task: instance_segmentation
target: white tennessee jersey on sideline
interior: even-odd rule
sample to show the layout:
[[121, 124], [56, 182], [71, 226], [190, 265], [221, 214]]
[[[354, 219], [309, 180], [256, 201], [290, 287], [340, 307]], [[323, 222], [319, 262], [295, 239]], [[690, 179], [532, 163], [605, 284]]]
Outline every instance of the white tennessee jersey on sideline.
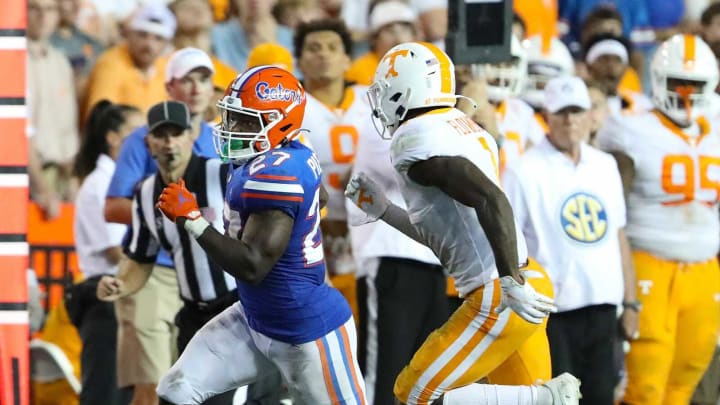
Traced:
[[[452, 107], [423, 115], [408, 121], [399, 127], [393, 136], [391, 151], [392, 163], [399, 174], [401, 190], [407, 205], [410, 220], [430, 249], [435, 253], [454, 280], [461, 297], [498, 276], [493, 252], [487, 236], [479, 223], [475, 209], [458, 202], [437, 188], [420, 186], [408, 177], [407, 171], [414, 163], [438, 156], [456, 156], [468, 159], [499, 187], [498, 150], [494, 139], [462, 112]], [[521, 263], [527, 260], [527, 247], [519, 228], [516, 224], [518, 257]]]
[[500, 152], [502, 168], [506, 167], [516, 161], [524, 152], [527, 147], [534, 144], [538, 144], [545, 136], [545, 132], [535, 117], [534, 110], [526, 103], [519, 99], [511, 98], [504, 101], [496, 107], [498, 129], [504, 138]]
[[320, 162], [323, 173], [322, 181], [328, 193], [327, 212], [325, 219], [334, 220], [346, 220], [347, 215], [345, 206], [344, 187], [341, 180], [348, 176], [355, 156], [359, 135], [359, 131], [366, 127], [365, 122], [370, 121], [371, 111], [366, 96], [367, 87], [356, 85], [346, 88], [341, 107], [335, 108], [325, 105], [308, 93], [304, 120], [302, 127], [310, 131], [306, 136], [309, 140]]
[[682, 130], [659, 112], [654, 111], [641, 114], [610, 117], [597, 136], [597, 143], [603, 150], [624, 152], [634, 161], [634, 179], [627, 203], [628, 216], [627, 235], [634, 249], [643, 250], [662, 258], [686, 262], [704, 261], [716, 256], [720, 242], [720, 220], [718, 216], [718, 199], [720, 191], [720, 136], [704, 117], [688, 129]]

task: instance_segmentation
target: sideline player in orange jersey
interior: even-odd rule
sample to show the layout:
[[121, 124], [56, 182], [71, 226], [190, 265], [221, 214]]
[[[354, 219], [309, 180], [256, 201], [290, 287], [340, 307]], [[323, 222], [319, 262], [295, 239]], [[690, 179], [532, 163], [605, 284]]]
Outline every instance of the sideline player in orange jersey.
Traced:
[[628, 216], [627, 233], [633, 252], [639, 302], [626, 303], [626, 310], [640, 311], [639, 338], [632, 341], [626, 361], [629, 382], [623, 402], [629, 405], [662, 404], [668, 405], [687, 404], [710, 361], [716, 344], [720, 315], [720, 270], [716, 257], [720, 243], [720, 221], [718, 217], [718, 199], [720, 191], [720, 137], [703, 114], [718, 83], [717, 62], [709, 46], [698, 37], [690, 35], [675, 35], [660, 46], [651, 63], [654, 110], [641, 114], [612, 116], [597, 136], [598, 146], [614, 154], [618, 163], [626, 194]]

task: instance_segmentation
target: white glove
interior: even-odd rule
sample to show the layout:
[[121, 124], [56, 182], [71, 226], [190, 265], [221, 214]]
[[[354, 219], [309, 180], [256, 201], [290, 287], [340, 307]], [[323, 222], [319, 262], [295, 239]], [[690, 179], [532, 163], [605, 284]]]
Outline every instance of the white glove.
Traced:
[[511, 276], [505, 276], [500, 278], [500, 283], [502, 291], [502, 299], [501, 304], [497, 307], [496, 312], [499, 313], [509, 307], [522, 318], [531, 323], [536, 324], [540, 324], [550, 313], [557, 312], [557, 308], [554, 305], [554, 300], [535, 291], [528, 281], [521, 285]]
[[344, 194], [348, 198], [365, 213], [368, 215], [364, 223], [374, 222], [384, 215], [390, 203], [383, 192], [380, 186], [365, 174], [360, 172], [352, 176], [348, 183]]

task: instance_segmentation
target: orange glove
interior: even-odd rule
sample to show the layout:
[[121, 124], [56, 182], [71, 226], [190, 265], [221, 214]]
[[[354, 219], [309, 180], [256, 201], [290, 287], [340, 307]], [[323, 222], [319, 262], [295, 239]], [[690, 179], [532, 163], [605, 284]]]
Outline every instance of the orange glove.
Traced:
[[181, 179], [176, 183], [170, 183], [163, 191], [159, 197], [156, 207], [162, 211], [167, 218], [174, 222], [180, 217], [184, 217], [190, 220], [198, 219], [201, 215], [196, 198], [185, 186], [185, 180]]

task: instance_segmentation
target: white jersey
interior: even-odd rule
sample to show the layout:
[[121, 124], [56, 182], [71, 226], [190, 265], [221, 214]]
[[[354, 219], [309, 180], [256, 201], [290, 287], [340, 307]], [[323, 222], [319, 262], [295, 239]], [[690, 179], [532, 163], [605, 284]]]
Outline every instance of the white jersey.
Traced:
[[307, 137], [317, 155], [321, 165], [323, 173], [322, 181], [328, 193], [327, 213], [325, 219], [334, 220], [346, 220], [346, 215], [343, 179], [347, 177], [353, 162], [359, 137], [359, 127], [371, 119], [371, 111], [365, 94], [367, 87], [355, 85], [347, 87], [341, 107], [335, 108], [326, 105], [307, 93], [307, 103], [302, 128], [309, 130]]
[[720, 243], [720, 225], [718, 215], [718, 194], [720, 190], [720, 137], [705, 119], [701, 118], [698, 123], [683, 131], [658, 112], [649, 112], [644, 114], [610, 117], [597, 136], [598, 147], [611, 151], [620, 151], [628, 155], [634, 162], [634, 179], [627, 203], [628, 217], [627, 234], [634, 249], [643, 250], [662, 258], [686, 262], [704, 261], [716, 256]]
[[512, 98], [505, 100], [496, 108], [498, 129], [503, 136], [502, 146], [500, 151], [501, 167], [503, 169], [517, 160], [524, 152], [527, 147], [538, 143], [543, 140], [545, 136], [545, 132], [543, 128], [536, 119], [534, 111], [528, 104], [519, 99]]
[[[453, 199], [437, 188], [420, 186], [408, 177], [407, 171], [414, 163], [438, 156], [453, 156], [464, 157], [473, 163], [499, 187], [498, 151], [493, 137], [483, 130], [461, 111], [453, 108], [448, 108], [414, 118], [400, 126], [394, 134], [391, 149], [392, 163], [399, 174], [401, 190], [407, 205], [409, 217], [427, 246], [436, 254], [443, 266], [455, 280], [455, 284], [461, 297], [498, 276], [494, 255], [487, 237], [480, 224], [475, 210]], [[524, 263], [527, 258], [527, 250], [520, 228], [516, 226], [519, 260]]]

